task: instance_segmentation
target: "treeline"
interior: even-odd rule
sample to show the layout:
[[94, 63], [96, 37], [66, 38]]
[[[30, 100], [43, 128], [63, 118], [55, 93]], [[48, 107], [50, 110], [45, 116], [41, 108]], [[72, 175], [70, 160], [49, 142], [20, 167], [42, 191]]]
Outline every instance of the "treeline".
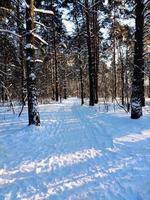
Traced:
[[[101, 97], [105, 102], [110, 101], [120, 103], [128, 112], [131, 106], [131, 118], [137, 119], [142, 116], [142, 107], [145, 106], [145, 97], [150, 97], [150, 84], [149, 51], [150, 47], [149, 32], [150, 16], [149, 12], [150, 8], [150, 1], [138, 0], [112, 0], [107, 1], [103, 0], [60, 0], [56, 1], [50, 0], [1, 0], [0, 5], [0, 41], [1, 45], [0, 54], [0, 101], [3, 103], [14, 100], [20, 101], [24, 105], [28, 101], [29, 124], [40, 125], [40, 117], [37, 108], [37, 99], [42, 102], [45, 100], [54, 100], [58, 101], [69, 96], [77, 96], [81, 97], [81, 104], [84, 104], [84, 98], [89, 98], [89, 105], [97, 104]], [[68, 33], [64, 24], [63, 19], [74, 24], [72, 34]]]

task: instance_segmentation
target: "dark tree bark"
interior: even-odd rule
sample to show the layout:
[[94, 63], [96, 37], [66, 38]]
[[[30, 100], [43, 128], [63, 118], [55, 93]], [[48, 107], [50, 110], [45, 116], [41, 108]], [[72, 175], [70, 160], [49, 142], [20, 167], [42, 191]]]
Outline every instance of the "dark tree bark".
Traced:
[[26, 8], [26, 59], [27, 77], [27, 84], [28, 102], [28, 111], [29, 125], [40, 125], [40, 117], [36, 107], [37, 105], [36, 83], [35, 68], [35, 62], [34, 64], [35, 56], [34, 37], [32, 33], [32, 32], [34, 28], [34, 0], [26, 0], [26, 1], [28, 5]]
[[116, 19], [115, 12], [116, 11], [115, 7], [115, 3], [114, 1], [113, 8], [113, 13], [114, 11], [113, 16], [113, 99], [116, 99], [117, 95], [117, 76], [116, 61], [116, 43], [115, 28], [115, 23]]
[[124, 74], [125, 68], [124, 70], [125, 66], [124, 68], [123, 58], [120, 45], [119, 43], [119, 51], [120, 57], [121, 71], [121, 101], [123, 106], [125, 103], [125, 97], [124, 99], [125, 95], [124, 97], [125, 83], [124, 76], [125, 72]]
[[132, 86], [131, 105], [131, 118], [133, 119], [137, 119], [141, 117], [142, 115], [142, 106], [144, 102], [144, 95], [143, 97], [144, 91], [144, 72], [143, 74], [144, 67], [143, 48], [143, 41], [144, 17], [144, 4], [142, 0], [135, 0], [136, 6], [135, 11], [136, 19], [136, 23], [135, 42], [134, 63], [133, 79]]
[[95, 94], [95, 103], [98, 103], [98, 79], [99, 63], [99, 32], [98, 17], [98, 13], [97, 15], [98, 10], [99, 0], [93, 0], [93, 28], [94, 42], [93, 40], [94, 48], [93, 52], [94, 54], [94, 78]]
[[[25, 82], [26, 77], [25, 72], [26, 74], [25, 70], [24, 55], [23, 40], [22, 36], [21, 38], [20, 36], [19, 41], [20, 39], [19, 44], [19, 53], [20, 65], [22, 74], [21, 79], [22, 96], [22, 104], [25, 105], [26, 91], [26, 80]], [[18, 31], [19, 35], [22, 35], [23, 33], [23, 22], [21, 22], [21, 15], [20, 17], [21, 13], [20, 10], [21, 4], [20, 0], [18, 0], [17, 3], [17, 23]]]
[[81, 66], [80, 68], [80, 80], [81, 94], [81, 105], [85, 104], [84, 103], [84, 90], [83, 77], [83, 70]]
[[66, 99], [67, 99], [67, 81], [66, 74], [66, 70], [64, 70], [64, 77], [63, 90], [63, 98]]
[[77, 18], [77, 12], [75, 15], [76, 24], [77, 28], [77, 32], [78, 36], [77, 37], [78, 51], [79, 55], [78, 56], [78, 60], [77, 61], [80, 72], [80, 91], [81, 101], [81, 105], [85, 104], [84, 103], [84, 92], [83, 77], [83, 71], [82, 67], [81, 54], [81, 49], [80, 38], [79, 34], [80, 34], [79, 28], [79, 24]]
[[55, 30], [54, 28], [53, 33], [54, 39], [53, 37], [54, 41], [53, 40], [54, 44], [53, 42], [54, 48], [54, 58], [55, 72], [55, 98], [57, 102], [59, 100], [58, 87], [58, 68], [57, 57], [56, 40]]
[[88, 0], [85, 0], [85, 10], [86, 22], [87, 36], [87, 40], [88, 54], [88, 58], [89, 74], [89, 100], [90, 98], [89, 103], [90, 106], [94, 106], [95, 100], [95, 95], [94, 80], [94, 67], [92, 61], [92, 55], [91, 40], [90, 25], [90, 17], [89, 4]]
[[52, 100], [55, 100], [55, 70], [54, 59], [52, 59]]
[[2, 82], [1, 85], [1, 95], [2, 93], [1, 99], [4, 106], [5, 100], [5, 94], [4, 96], [5, 93], [4, 88]]
[[5, 56], [4, 59], [4, 69], [3, 70], [5, 74], [3, 74], [2, 79], [1, 86], [2, 84], [2, 91], [1, 89], [2, 93], [2, 102], [4, 105], [6, 100], [7, 102], [7, 95], [6, 91], [7, 81], [7, 74], [6, 76], [7, 72], [7, 67], [6, 66], [7, 64]]
[[126, 69], [124, 73], [125, 73], [125, 93], [127, 108], [128, 113], [130, 111], [130, 107], [129, 92], [129, 84], [128, 77], [129, 79], [128, 75], [127, 70], [129, 67], [128, 52], [128, 48], [126, 51]]
[[149, 81], [148, 92], [148, 98], [150, 98], [150, 66], [149, 68], [148, 81]]

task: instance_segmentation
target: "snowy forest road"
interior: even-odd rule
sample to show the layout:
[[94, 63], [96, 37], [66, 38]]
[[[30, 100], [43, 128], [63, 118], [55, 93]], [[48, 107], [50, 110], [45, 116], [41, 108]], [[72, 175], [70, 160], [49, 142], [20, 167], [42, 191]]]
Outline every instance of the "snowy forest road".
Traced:
[[70, 98], [61, 104], [57, 103], [53, 103], [48, 105], [41, 105], [40, 108], [42, 123], [41, 127], [27, 127], [25, 124], [27, 120], [27, 112], [23, 113], [20, 119], [14, 116], [10, 113], [5, 113], [5, 119], [0, 111], [0, 200], [14, 200], [18, 199], [23, 200], [112, 200], [149, 200], [150, 188], [149, 176], [150, 172], [150, 127], [148, 115], [137, 121], [131, 120], [127, 114], [119, 111], [106, 113], [100, 113], [98, 107], [80, 106], [79, 102], [77, 98]]

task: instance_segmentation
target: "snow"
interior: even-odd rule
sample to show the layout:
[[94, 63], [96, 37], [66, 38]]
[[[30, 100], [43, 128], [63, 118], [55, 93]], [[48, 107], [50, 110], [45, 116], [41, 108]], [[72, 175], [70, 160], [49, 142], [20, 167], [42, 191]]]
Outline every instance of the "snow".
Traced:
[[[137, 120], [132, 120], [128, 114], [120, 110], [105, 112], [99, 111], [99, 106], [91, 107], [85, 105], [80, 107], [80, 101], [76, 98], [69, 98], [68, 100], [64, 100], [62, 104], [56, 103], [41, 105], [39, 107], [41, 118], [41, 127], [27, 126], [27, 107], [19, 119], [4, 107], [0, 107], [0, 199], [14, 200], [12, 199], [29, 200], [96, 200], [149, 200], [150, 192], [150, 183], [149, 179], [150, 169], [150, 112], [149, 107], [145, 108], [143, 117]], [[19, 107], [15, 106], [15, 110], [19, 112]]]
[[25, 45], [25, 49], [33, 49], [37, 50], [38, 48], [33, 45], [30, 43], [29, 43]]
[[36, 22], [34, 23], [41, 26], [45, 28], [43, 29], [47, 29], [47, 25], [46, 27], [43, 23], [37, 21], [33, 21]]
[[37, 34], [33, 33], [32, 33], [34, 37], [41, 41], [43, 43], [47, 45], [49, 44]]
[[8, 30], [4, 29], [0, 29], [0, 32], [5, 32], [13, 35], [18, 37], [22, 37], [22, 36], [18, 34], [13, 31]]
[[54, 12], [50, 10], [39, 9], [35, 8], [34, 11], [37, 12], [38, 12], [46, 14], [54, 15]]
[[34, 62], [43, 63], [43, 61], [39, 59], [37, 59], [33, 60], [32, 57], [28, 56], [26, 59], [27, 61]]
[[0, 10], [1, 10], [8, 11], [6, 12], [12, 13], [12, 10], [5, 7], [0, 6]]
[[42, 63], [43, 63], [43, 60], [37, 59], [36, 58], [35, 62]]
[[27, 0], [23, 0], [23, 2], [28, 9], [29, 7], [29, 6], [26, 1]]
[[32, 72], [31, 74], [30, 72], [29, 79], [30, 77], [33, 82], [36, 78], [36, 75]]
[[31, 55], [30, 57], [29, 55], [26, 59], [27, 61], [31, 61], [32, 59]]

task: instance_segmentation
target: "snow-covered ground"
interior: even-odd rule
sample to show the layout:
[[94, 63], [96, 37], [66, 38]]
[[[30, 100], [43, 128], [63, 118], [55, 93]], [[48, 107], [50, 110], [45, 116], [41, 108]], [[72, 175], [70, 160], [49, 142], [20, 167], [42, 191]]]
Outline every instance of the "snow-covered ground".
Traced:
[[54, 103], [47, 105], [41, 105], [40, 108], [42, 123], [41, 127], [27, 127], [27, 114], [25, 111], [19, 119], [10, 112], [6, 112], [2, 107], [0, 111], [0, 200], [44, 200], [48, 199], [53, 200], [150, 200], [150, 115], [148, 109], [143, 118], [136, 120], [131, 120], [129, 115], [121, 111], [102, 113], [98, 107], [90, 108], [87, 106], [80, 106], [80, 102], [74, 97], [59, 104]]

